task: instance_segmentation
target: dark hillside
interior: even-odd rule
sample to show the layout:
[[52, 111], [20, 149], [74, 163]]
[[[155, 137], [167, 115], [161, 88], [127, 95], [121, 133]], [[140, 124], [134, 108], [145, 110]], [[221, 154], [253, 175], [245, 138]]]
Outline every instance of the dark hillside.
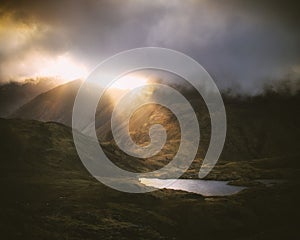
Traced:
[[[162, 190], [147, 194], [128, 194], [115, 191], [110, 189], [93, 179], [84, 168], [78, 158], [72, 142], [71, 129], [60, 124], [52, 123], [44, 123], [36, 121], [8, 120], [0, 119], [1, 177], [0, 222], [1, 236], [5, 239], [112, 239], [199, 239], [199, 236], [211, 239], [271, 239], [294, 238], [298, 235], [299, 203], [299, 170], [293, 181], [271, 187], [266, 187], [262, 185], [255, 185], [239, 194], [228, 197], [213, 197], [205, 198], [199, 195], [190, 194], [178, 191]], [[214, 174], [232, 174], [236, 171], [244, 171], [255, 168], [260, 169], [263, 178], [271, 170], [280, 167], [280, 160], [275, 166], [273, 161], [264, 160], [245, 165], [227, 164], [221, 168], [217, 168]], [[298, 170], [294, 164], [294, 171]]]

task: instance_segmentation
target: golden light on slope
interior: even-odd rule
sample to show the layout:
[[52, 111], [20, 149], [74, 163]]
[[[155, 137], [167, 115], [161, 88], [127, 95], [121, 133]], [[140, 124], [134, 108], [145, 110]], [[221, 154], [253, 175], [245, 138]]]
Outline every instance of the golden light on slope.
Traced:
[[122, 90], [130, 90], [135, 88], [138, 87], [142, 86], [147, 85], [148, 80], [144, 77], [136, 75], [128, 74], [130, 75], [126, 75], [118, 79], [116, 82], [111, 85], [111, 88], [116, 88]]

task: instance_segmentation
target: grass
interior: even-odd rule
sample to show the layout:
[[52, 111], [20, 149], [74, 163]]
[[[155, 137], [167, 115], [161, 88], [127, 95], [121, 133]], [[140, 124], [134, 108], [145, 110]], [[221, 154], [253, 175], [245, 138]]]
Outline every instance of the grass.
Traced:
[[[77, 155], [72, 140], [71, 129], [60, 124], [52, 123], [45, 123], [29, 120], [6, 120], [0, 119], [1, 173], [0, 228], [3, 239], [126, 239], [197, 239], [201, 238], [214, 239], [289, 239], [298, 237], [299, 201], [299, 168], [297, 156], [286, 159], [278, 158], [266, 158], [253, 161], [222, 161], [207, 178], [212, 179], [231, 179], [250, 181], [255, 178], [282, 177], [294, 176], [293, 181], [271, 187], [266, 187], [258, 184], [236, 195], [225, 197], [205, 197], [180, 191], [162, 190], [145, 194], [136, 194], [122, 193], [108, 188], [89, 175]], [[191, 168], [188, 176], [192, 177], [198, 169]], [[113, 146], [107, 144], [106, 148], [108, 155]]]

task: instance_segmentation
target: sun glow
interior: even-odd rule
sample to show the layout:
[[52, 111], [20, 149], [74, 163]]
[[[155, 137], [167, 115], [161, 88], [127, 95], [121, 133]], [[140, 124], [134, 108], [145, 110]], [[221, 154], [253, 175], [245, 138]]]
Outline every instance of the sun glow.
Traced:
[[[2, 67], [3, 69], [8, 70], [3, 74], [8, 78], [13, 79], [17, 81], [23, 81], [27, 79], [44, 78], [54, 78], [58, 80], [62, 83], [73, 80], [78, 79], [83, 79], [88, 75], [88, 70], [86, 66], [71, 56], [66, 54], [58, 56], [50, 56], [40, 52], [34, 51], [29, 53], [25, 56], [19, 60], [10, 61], [5, 63]], [[11, 74], [12, 70], [14, 70], [14, 74]]]
[[62, 79], [71, 80], [78, 78], [82, 78], [86, 76], [87, 72], [86, 67], [74, 61], [71, 57], [62, 55], [54, 59], [43, 59], [44, 61], [43, 65], [36, 74], [36, 75], [43, 76], [54, 76], [62, 78]]
[[145, 78], [140, 76], [132, 75], [127, 75], [120, 78], [115, 82], [111, 85], [111, 88], [116, 88], [122, 90], [129, 90], [142, 86], [147, 85], [148, 80]]

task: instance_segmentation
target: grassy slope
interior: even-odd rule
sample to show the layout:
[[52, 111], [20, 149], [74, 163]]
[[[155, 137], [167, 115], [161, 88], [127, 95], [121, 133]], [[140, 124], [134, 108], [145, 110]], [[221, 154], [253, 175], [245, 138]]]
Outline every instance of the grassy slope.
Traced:
[[[93, 179], [84, 168], [77, 156], [72, 142], [71, 129], [56, 123], [43, 123], [35, 121], [21, 120], [0, 120], [1, 178], [0, 222], [1, 236], [5, 239], [197, 239], [205, 237], [209, 239], [290, 239], [298, 235], [299, 204], [298, 181], [271, 188], [257, 186], [231, 197], [206, 198], [196, 195], [164, 190], [148, 194], [130, 194], [122, 193], [109, 189]], [[256, 168], [275, 168], [274, 161], [256, 162]], [[235, 165], [237, 172], [242, 168]]]
[[[300, 128], [299, 95], [291, 97], [276, 96], [267, 96], [248, 99], [225, 99], [225, 103], [227, 114], [227, 134], [224, 148], [217, 167], [208, 177], [215, 179], [246, 179], [267, 177], [268, 178], [287, 178], [294, 177], [298, 172], [294, 170], [300, 166], [299, 158], [300, 152], [298, 147], [300, 140]], [[167, 164], [177, 151], [179, 143], [180, 133], [176, 120], [166, 109], [148, 106], [141, 109], [131, 118], [131, 135], [138, 144], [149, 141], [148, 131], [149, 127], [156, 123], [161, 123], [167, 130], [169, 139], [160, 153], [154, 157], [144, 160], [139, 161], [124, 154], [113, 144], [109, 141], [110, 151], [118, 154], [119, 158], [115, 162], [124, 168], [140, 172], [158, 169]], [[197, 110], [201, 132], [201, 141], [196, 159], [187, 173], [183, 177], [196, 177], [206, 152], [209, 141], [210, 129], [209, 118], [205, 109], [201, 104], [197, 98], [193, 103]], [[126, 161], [119, 161], [124, 158]]]
[[[298, 147], [298, 143], [300, 140], [300, 130], [299, 126], [300, 118], [299, 106], [300, 100], [300, 94], [288, 97], [277, 94], [270, 94], [263, 96], [241, 99], [224, 96], [225, 104], [227, 115], [227, 135], [224, 149], [221, 158], [222, 160], [231, 161], [249, 160], [256, 159], [278, 157], [291, 157], [299, 154]], [[53, 121], [62, 123], [71, 126], [72, 110], [75, 97], [81, 81], [74, 81], [60, 86], [40, 95], [22, 107], [10, 116], [14, 117], [44, 121]], [[163, 108], [150, 106], [137, 112], [131, 120], [131, 133], [135, 140], [141, 143], [147, 141], [148, 137], [148, 128], [154, 123], [160, 123], [164, 125], [168, 131], [171, 142], [168, 143], [161, 155], [151, 159], [152, 164], [148, 164], [139, 167], [147, 169], [151, 166], [157, 169], [166, 163], [172, 158], [172, 153], [176, 152], [180, 137], [180, 131], [177, 126], [175, 118]], [[209, 142], [210, 130], [210, 119], [203, 101], [197, 95], [187, 92], [185, 94], [195, 108], [197, 113], [201, 130], [201, 142], [198, 155], [199, 162], [204, 156]], [[101, 101], [96, 116], [96, 128], [99, 138], [103, 141], [111, 141], [110, 124], [110, 117], [114, 103], [114, 99], [108, 93]]]

